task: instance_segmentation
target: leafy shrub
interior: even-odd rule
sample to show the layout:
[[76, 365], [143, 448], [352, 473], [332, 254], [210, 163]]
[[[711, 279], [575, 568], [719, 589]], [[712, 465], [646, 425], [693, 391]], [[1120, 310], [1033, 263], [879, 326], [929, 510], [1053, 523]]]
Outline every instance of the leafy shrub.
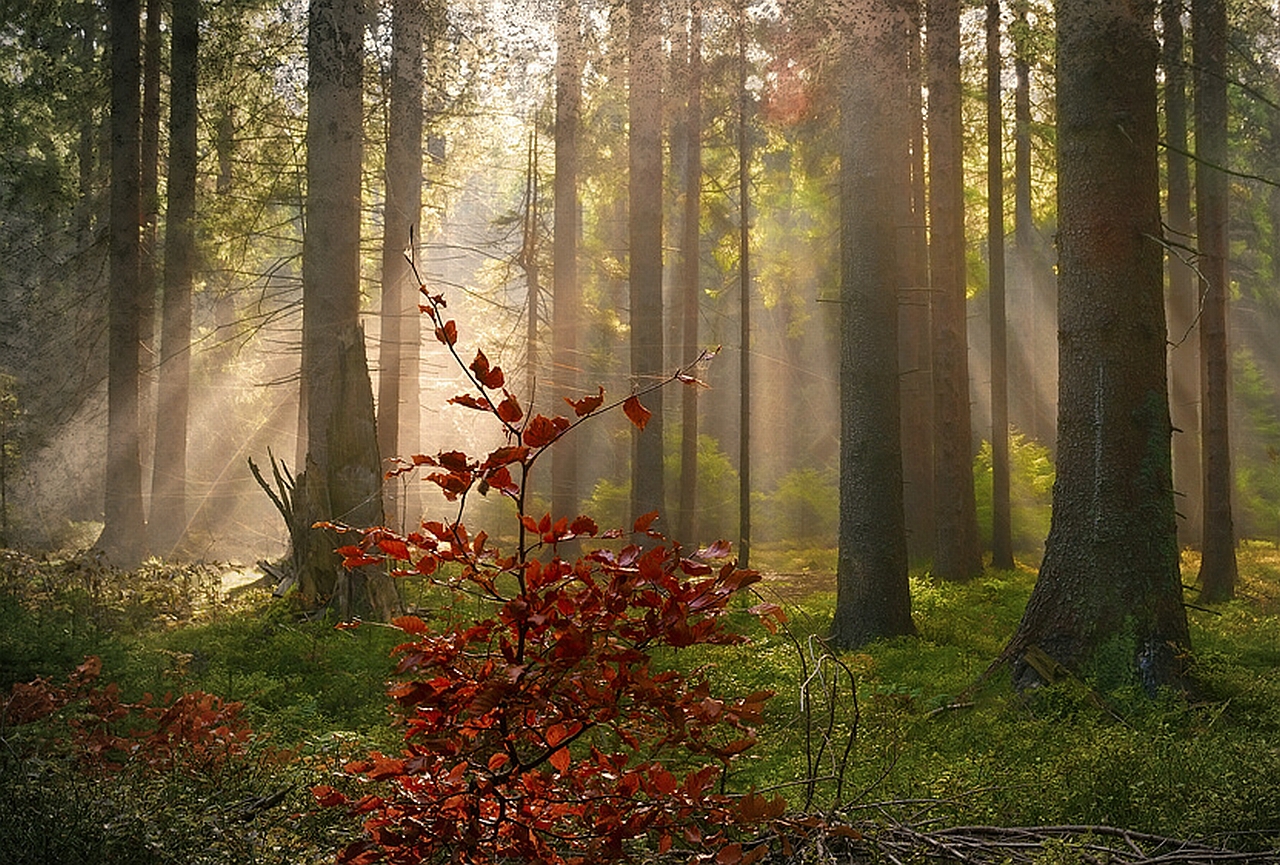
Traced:
[[[1010, 436], [1010, 498], [1013, 548], [1017, 552], [1038, 559], [1048, 534], [1052, 493], [1055, 471], [1048, 449], [1037, 441], [1019, 433]], [[992, 449], [989, 441], [983, 441], [975, 461], [975, 494], [980, 535], [990, 538], [992, 518]]]
[[[321, 805], [347, 807], [362, 818], [367, 839], [344, 848], [340, 861], [558, 862], [625, 859], [642, 838], [658, 849], [736, 850], [736, 861], [757, 861], [766, 851], [732, 846], [731, 827], [779, 817], [786, 805], [757, 796], [733, 799], [717, 784], [725, 766], [752, 746], [768, 690], [731, 700], [714, 696], [704, 674], [655, 667], [651, 653], [666, 648], [736, 644], [743, 640], [724, 625], [728, 601], [760, 575], [734, 566], [727, 544], [716, 544], [690, 555], [652, 530], [656, 512], [637, 519], [628, 544], [619, 530], [603, 532], [591, 518], [536, 518], [528, 512], [525, 479], [540, 455], [579, 423], [618, 406], [641, 431], [651, 416], [638, 397], [671, 381], [694, 381], [688, 370], [607, 406], [603, 392], [568, 401], [575, 418], [527, 414], [481, 350], [468, 365], [457, 352], [457, 325], [444, 317], [444, 298], [424, 292], [437, 338], [466, 372], [474, 389], [449, 401], [492, 416], [507, 442], [481, 459], [456, 451], [414, 455], [389, 476], [422, 467], [459, 511], [455, 520], [422, 522], [420, 530], [402, 535], [381, 527], [359, 530], [359, 540], [338, 550], [348, 568], [390, 564], [394, 576], [424, 579], [447, 591], [451, 601], [428, 620], [406, 615], [392, 622], [410, 638], [395, 649], [397, 681], [388, 690], [404, 726], [404, 746], [396, 756], [377, 751], [345, 768], [368, 786], [357, 798], [328, 783], [312, 789]], [[497, 549], [485, 532], [471, 533], [461, 521], [468, 495], [503, 495], [513, 503], [518, 542], [512, 554]], [[594, 538], [620, 542], [571, 559], [561, 558], [561, 546]], [[783, 614], [774, 604], [761, 604], [752, 611], [774, 626]]]

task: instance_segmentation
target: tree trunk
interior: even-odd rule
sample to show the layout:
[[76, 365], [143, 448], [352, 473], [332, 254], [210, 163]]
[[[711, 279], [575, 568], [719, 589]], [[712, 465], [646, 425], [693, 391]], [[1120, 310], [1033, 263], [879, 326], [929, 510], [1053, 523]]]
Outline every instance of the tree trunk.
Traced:
[[739, 126], [738, 130], [739, 220], [739, 322], [740, 326], [739, 425], [739, 537], [738, 562], [740, 567], [748, 568], [751, 539], [751, 421], [752, 415], [751, 312], [750, 217], [749, 175], [751, 158], [748, 119], [750, 95], [747, 88], [746, 25], [745, 1], [738, 9], [738, 74]]
[[905, 513], [909, 561], [917, 565], [933, 560], [935, 545], [933, 479], [933, 398], [931, 344], [931, 295], [929, 281], [923, 111], [920, 6], [918, 0], [910, 0], [905, 21], [907, 44], [907, 74], [902, 82], [903, 100], [906, 107], [903, 136], [909, 143], [909, 184], [900, 195], [903, 200], [901, 263], [899, 352]]
[[1199, 281], [1203, 305], [1200, 327], [1201, 373], [1201, 426], [1204, 500], [1203, 545], [1200, 579], [1202, 601], [1217, 602], [1234, 597], [1237, 572], [1231, 498], [1232, 487], [1228, 414], [1228, 393], [1230, 374], [1227, 329], [1229, 183], [1225, 169], [1228, 157], [1226, 64], [1227, 16], [1224, 0], [1192, 0], [1193, 58], [1197, 69], [1195, 99], [1197, 169], [1195, 186]]
[[[423, 47], [426, 30], [426, 11], [423, 0], [392, 0], [392, 44], [389, 92], [389, 117], [385, 159], [386, 199], [384, 207], [377, 424], [379, 452], [387, 458], [415, 451], [418, 443], [401, 440], [402, 414], [418, 411], [416, 388], [401, 388], [408, 376], [417, 374], [416, 364], [405, 363], [418, 334], [418, 293], [405, 252], [416, 256], [422, 206], [423, 169], [422, 162], [423, 121]], [[385, 513], [394, 524], [414, 527], [418, 515], [407, 511], [407, 502], [401, 501], [401, 486], [394, 479], [383, 486]]]
[[930, 258], [933, 293], [933, 339], [935, 524], [936, 544], [933, 573], [945, 580], [966, 580], [982, 572], [982, 555], [978, 539], [973, 477], [966, 324], [966, 272], [964, 254], [964, 208], [960, 57], [959, 0], [927, 0], [928, 131], [930, 182]]
[[199, 0], [174, 0], [171, 45], [170, 123], [161, 344], [152, 489], [151, 545], [155, 554], [173, 556], [187, 525], [186, 476], [192, 309], [192, 289], [196, 267], [195, 229], [194, 225], [197, 163], [197, 83]]
[[[143, 85], [140, 180], [141, 184], [141, 239], [139, 305], [139, 431], [140, 464], [144, 473], [154, 466], [153, 442], [156, 431], [156, 368], [158, 363], [156, 305], [159, 290], [158, 269], [159, 252], [158, 233], [160, 202], [159, 194], [161, 73], [161, 0], [145, 0], [145, 28], [143, 32]], [[149, 515], [155, 512], [147, 504], [144, 494], [144, 507]]]
[[99, 544], [118, 565], [129, 566], [140, 560], [146, 545], [139, 446], [139, 392], [140, 228], [141, 203], [140, 182], [140, 123], [141, 107], [140, 8], [138, 0], [113, 0], [108, 6], [111, 65], [111, 214], [107, 456], [104, 529]]
[[841, 365], [840, 518], [836, 608], [831, 637], [838, 646], [852, 648], [878, 638], [913, 633], [906, 557], [897, 365], [897, 267], [895, 244], [894, 204], [907, 162], [896, 90], [888, 85], [905, 75], [906, 51], [899, 38], [902, 30], [896, 6], [888, 0], [857, 0], [841, 10], [842, 59], [846, 65], [841, 102]]
[[[578, 0], [561, 0], [556, 23], [557, 46], [553, 256], [552, 379], [558, 406], [562, 398], [579, 396], [579, 361], [578, 341], [580, 294], [578, 284], [578, 158], [582, 65]], [[569, 435], [557, 442], [551, 454], [551, 492], [553, 517], [575, 518], [579, 513], [579, 466], [577, 436]]]
[[[382, 524], [381, 469], [375, 432], [372, 393], [358, 318], [362, 127], [361, 87], [365, 10], [361, 0], [313, 0], [309, 8], [306, 232], [303, 243], [303, 387], [307, 403], [307, 454], [304, 473], [297, 480], [299, 506], [296, 512], [302, 528], [327, 520], [361, 527]], [[344, 618], [352, 614], [385, 617], [396, 607], [395, 588], [386, 574], [369, 569], [346, 573], [333, 551], [342, 542], [329, 531], [310, 530], [307, 548], [295, 552], [301, 594], [312, 602], [332, 604]]]
[[987, 141], [987, 175], [990, 323], [992, 442], [992, 564], [994, 568], [1008, 570], [1014, 567], [1011, 526], [1008, 383], [1005, 283], [1003, 180], [1003, 148], [1001, 90], [1001, 71], [1000, 0], [986, 0]]
[[1165, 148], [1167, 179], [1167, 238], [1174, 247], [1167, 253], [1168, 290], [1166, 304], [1169, 321], [1171, 417], [1174, 429], [1173, 452], [1173, 475], [1179, 514], [1179, 541], [1182, 546], [1200, 547], [1203, 528], [1199, 408], [1200, 374], [1198, 345], [1199, 305], [1196, 276], [1188, 247], [1192, 242], [1191, 189], [1189, 175], [1184, 37], [1181, 17], [1184, 6], [1182, 0], [1162, 0], [1165, 138], [1169, 146]]
[[1154, 4], [1121, 0], [1058, 3], [1059, 321], [1058, 459], [1051, 528], [1037, 584], [1005, 656], [1013, 661], [1014, 683], [1021, 688], [1053, 674], [1040, 652], [1071, 670], [1094, 677], [1101, 687], [1138, 682], [1149, 690], [1181, 680], [1177, 657], [1190, 644], [1181, 589], [1171, 477], [1171, 436], [1165, 374], [1166, 353], [1157, 159]]
[[[654, 0], [629, 0], [630, 89], [629, 176], [629, 260], [632, 387], [637, 389], [653, 382], [663, 374], [664, 350], [662, 280], [662, 158], [661, 29], [655, 26], [657, 6]], [[645, 398], [646, 407], [653, 413], [644, 431], [634, 431], [631, 502], [633, 519], [650, 511], [664, 511], [663, 437], [663, 392], [657, 389]]]

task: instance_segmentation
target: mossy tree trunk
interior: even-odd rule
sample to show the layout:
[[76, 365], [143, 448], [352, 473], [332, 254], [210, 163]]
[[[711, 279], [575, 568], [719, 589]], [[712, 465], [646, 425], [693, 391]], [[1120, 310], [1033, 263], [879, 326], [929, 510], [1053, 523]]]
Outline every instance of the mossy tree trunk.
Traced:
[[1171, 475], [1171, 432], [1166, 385], [1166, 351], [1157, 152], [1154, 3], [1130, 0], [1079, 0], [1058, 3], [1059, 217], [1059, 379], [1058, 458], [1051, 527], [1038, 582], [1007, 652], [1018, 687], [1045, 678], [1045, 655], [1071, 671], [1095, 676], [1099, 684], [1140, 683], [1149, 690], [1180, 682], [1179, 655], [1190, 644], [1181, 588]]

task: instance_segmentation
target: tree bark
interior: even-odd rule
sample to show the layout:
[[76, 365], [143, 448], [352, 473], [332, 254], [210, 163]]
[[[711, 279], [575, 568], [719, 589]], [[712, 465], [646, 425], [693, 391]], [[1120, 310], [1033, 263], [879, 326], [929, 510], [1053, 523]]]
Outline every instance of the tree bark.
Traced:
[[1168, 283], [1166, 304], [1169, 321], [1171, 417], [1175, 433], [1173, 443], [1173, 476], [1179, 512], [1179, 541], [1182, 546], [1200, 547], [1203, 527], [1200, 439], [1199, 302], [1197, 281], [1189, 247], [1192, 242], [1191, 187], [1189, 175], [1184, 35], [1181, 17], [1184, 6], [1182, 0], [1162, 0], [1162, 63], [1164, 74], [1165, 155], [1167, 180], [1166, 215], [1167, 239], [1172, 246], [1166, 256]]
[[903, 207], [901, 261], [899, 353], [905, 512], [909, 561], [913, 564], [925, 564], [933, 559], [935, 546], [933, 478], [933, 397], [931, 343], [931, 297], [929, 277], [922, 84], [921, 9], [918, 0], [909, 0], [904, 23], [907, 41], [907, 74], [902, 83], [905, 128], [902, 135], [909, 143], [909, 184], [900, 195]]
[[751, 310], [752, 288], [750, 254], [750, 195], [749, 190], [751, 154], [748, 121], [750, 96], [747, 87], [746, 24], [746, 0], [738, 8], [738, 79], [739, 123], [738, 129], [739, 279], [740, 370], [739, 379], [739, 532], [738, 561], [740, 567], [749, 567], [751, 539], [751, 421], [752, 417]]
[[[416, 387], [406, 386], [408, 377], [417, 375], [417, 363], [406, 363], [410, 354], [416, 355], [418, 328], [418, 290], [405, 254], [416, 256], [422, 206], [423, 170], [422, 158], [424, 69], [423, 56], [427, 12], [423, 0], [392, 0], [392, 41], [389, 92], [389, 117], [385, 159], [386, 198], [384, 208], [377, 422], [378, 450], [386, 459], [417, 448], [417, 442], [402, 440], [402, 416], [418, 411]], [[409, 512], [399, 484], [394, 479], [383, 485], [385, 515], [394, 523], [414, 526], [418, 514]]]
[[141, 107], [140, 8], [138, 0], [113, 0], [108, 6], [111, 78], [111, 202], [108, 379], [108, 429], [104, 529], [98, 543], [118, 565], [129, 566], [140, 560], [146, 545], [139, 444], [139, 330], [141, 258], [140, 235], [141, 198], [140, 181], [140, 127]]
[[[629, 260], [632, 387], [636, 389], [652, 382], [663, 374], [664, 350], [662, 282], [662, 76], [661, 30], [656, 26], [657, 6], [654, 0], [629, 0], [630, 91], [629, 96], [630, 131], [629, 136]], [[631, 503], [633, 518], [654, 511], [664, 512], [663, 429], [663, 395], [660, 389], [646, 396], [645, 402], [652, 415], [644, 431], [634, 430]]]
[[986, 0], [987, 139], [987, 182], [989, 263], [992, 442], [992, 567], [1010, 571], [1014, 566], [1011, 519], [1008, 382], [1006, 315], [1003, 184], [1003, 121], [1001, 97], [1001, 71], [1000, 0]]
[[1198, 266], [1203, 307], [1200, 325], [1201, 375], [1201, 428], [1204, 502], [1203, 545], [1200, 579], [1202, 601], [1217, 602], [1233, 598], [1238, 577], [1233, 522], [1228, 393], [1230, 374], [1227, 332], [1229, 181], [1225, 169], [1228, 157], [1228, 110], [1226, 76], [1227, 16], [1224, 0], [1192, 0], [1193, 57], [1197, 71], [1195, 93], [1196, 142], [1196, 223], [1199, 246]]
[[901, 119], [894, 114], [903, 108], [891, 84], [905, 75], [906, 51], [901, 42], [901, 9], [887, 0], [856, 0], [838, 10], [844, 68], [841, 102], [841, 363], [840, 518], [836, 608], [831, 637], [838, 647], [854, 648], [877, 638], [915, 633], [911, 619], [904, 519], [897, 358], [897, 260], [895, 248], [894, 202], [906, 180], [901, 168], [907, 164]]
[[[556, 101], [553, 254], [552, 378], [558, 406], [563, 398], [577, 398], [579, 389], [579, 366], [578, 335], [581, 299], [578, 284], [578, 158], [582, 65], [578, 0], [560, 0], [557, 19]], [[577, 517], [579, 505], [579, 462], [576, 436], [567, 436], [556, 443], [551, 455], [551, 482], [552, 514], [556, 517]]]
[[[307, 453], [304, 473], [297, 479], [300, 527], [327, 520], [362, 527], [382, 524], [381, 470], [375, 430], [372, 392], [358, 320], [362, 129], [361, 87], [365, 10], [362, 0], [313, 0], [309, 7], [306, 229], [303, 244], [303, 388], [307, 404]], [[331, 604], [344, 618], [350, 615], [387, 617], [397, 604], [390, 576], [367, 568], [347, 573], [333, 551], [342, 542], [330, 531], [310, 530], [307, 548], [294, 551], [301, 594], [314, 603]]]
[[173, 557], [187, 525], [186, 474], [192, 311], [192, 290], [196, 268], [195, 213], [197, 162], [197, 89], [199, 0], [173, 0], [169, 145], [160, 364], [158, 368], [157, 415], [152, 484], [151, 548], [157, 555]]
[[966, 324], [966, 272], [964, 256], [963, 148], [962, 143], [959, 0], [927, 0], [928, 132], [930, 180], [930, 256], [933, 296], [934, 476], [936, 546], [933, 573], [946, 580], [965, 580], [980, 574], [983, 566], [977, 528], [973, 477]]
[[1149, 690], [1180, 683], [1179, 655], [1190, 644], [1181, 588], [1171, 477], [1171, 429], [1168, 410], [1157, 157], [1154, 4], [1143, 0], [1091, 0], [1058, 3], [1059, 339], [1058, 459], [1051, 528], [1038, 581], [1005, 657], [1012, 660], [1015, 686], [1028, 686], [1045, 677], [1036, 671], [1037, 649], [1071, 670], [1093, 677], [1101, 688], [1137, 682]]

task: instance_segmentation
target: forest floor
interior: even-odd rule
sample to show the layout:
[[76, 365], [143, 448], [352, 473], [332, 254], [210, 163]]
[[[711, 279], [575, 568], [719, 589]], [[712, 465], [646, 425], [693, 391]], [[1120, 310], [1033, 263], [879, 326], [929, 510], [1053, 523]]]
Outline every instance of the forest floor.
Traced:
[[[1014, 628], [1035, 580], [1032, 568], [989, 573], [963, 586], [912, 576], [913, 612], [920, 635], [833, 656], [822, 641], [834, 603], [833, 552], [761, 550], [754, 563], [767, 574], [759, 594], [785, 606], [789, 628], [770, 635], [743, 608], [733, 615], [751, 644], [683, 650], [658, 660], [685, 669], [708, 669], [715, 687], [726, 694], [773, 690], [759, 733], [762, 745], [745, 753], [728, 777], [728, 788], [785, 796], [789, 813], [754, 842], [772, 844], [766, 862], [1104, 863], [1280, 862], [1280, 551], [1273, 544], [1245, 543], [1240, 548], [1242, 583], [1238, 600], [1208, 609], [1191, 606], [1194, 692], [1149, 698], [1124, 678], [1069, 682], [1018, 695], [1000, 673], [981, 679]], [[0, 694], [8, 694], [0, 720], [0, 862], [293, 863], [332, 861], [333, 851], [359, 834], [359, 825], [337, 809], [319, 809], [308, 791], [372, 749], [395, 750], [399, 736], [388, 723], [386, 688], [395, 629], [335, 630], [333, 620], [312, 620], [262, 586], [255, 568], [151, 563], [125, 574], [88, 555], [44, 560], [2, 550], [0, 561]], [[116, 767], [89, 766], [74, 737], [85, 733], [86, 704], [71, 703], [36, 723], [15, 723], [20, 684], [42, 680], [45, 694], [63, 693], [87, 655], [101, 659], [99, 696], [114, 687], [116, 706], [185, 692], [215, 695], [200, 705], [208, 728], [253, 729], [232, 760], [131, 759]], [[1190, 583], [1197, 563], [1188, 557], [1183, 570]]]

